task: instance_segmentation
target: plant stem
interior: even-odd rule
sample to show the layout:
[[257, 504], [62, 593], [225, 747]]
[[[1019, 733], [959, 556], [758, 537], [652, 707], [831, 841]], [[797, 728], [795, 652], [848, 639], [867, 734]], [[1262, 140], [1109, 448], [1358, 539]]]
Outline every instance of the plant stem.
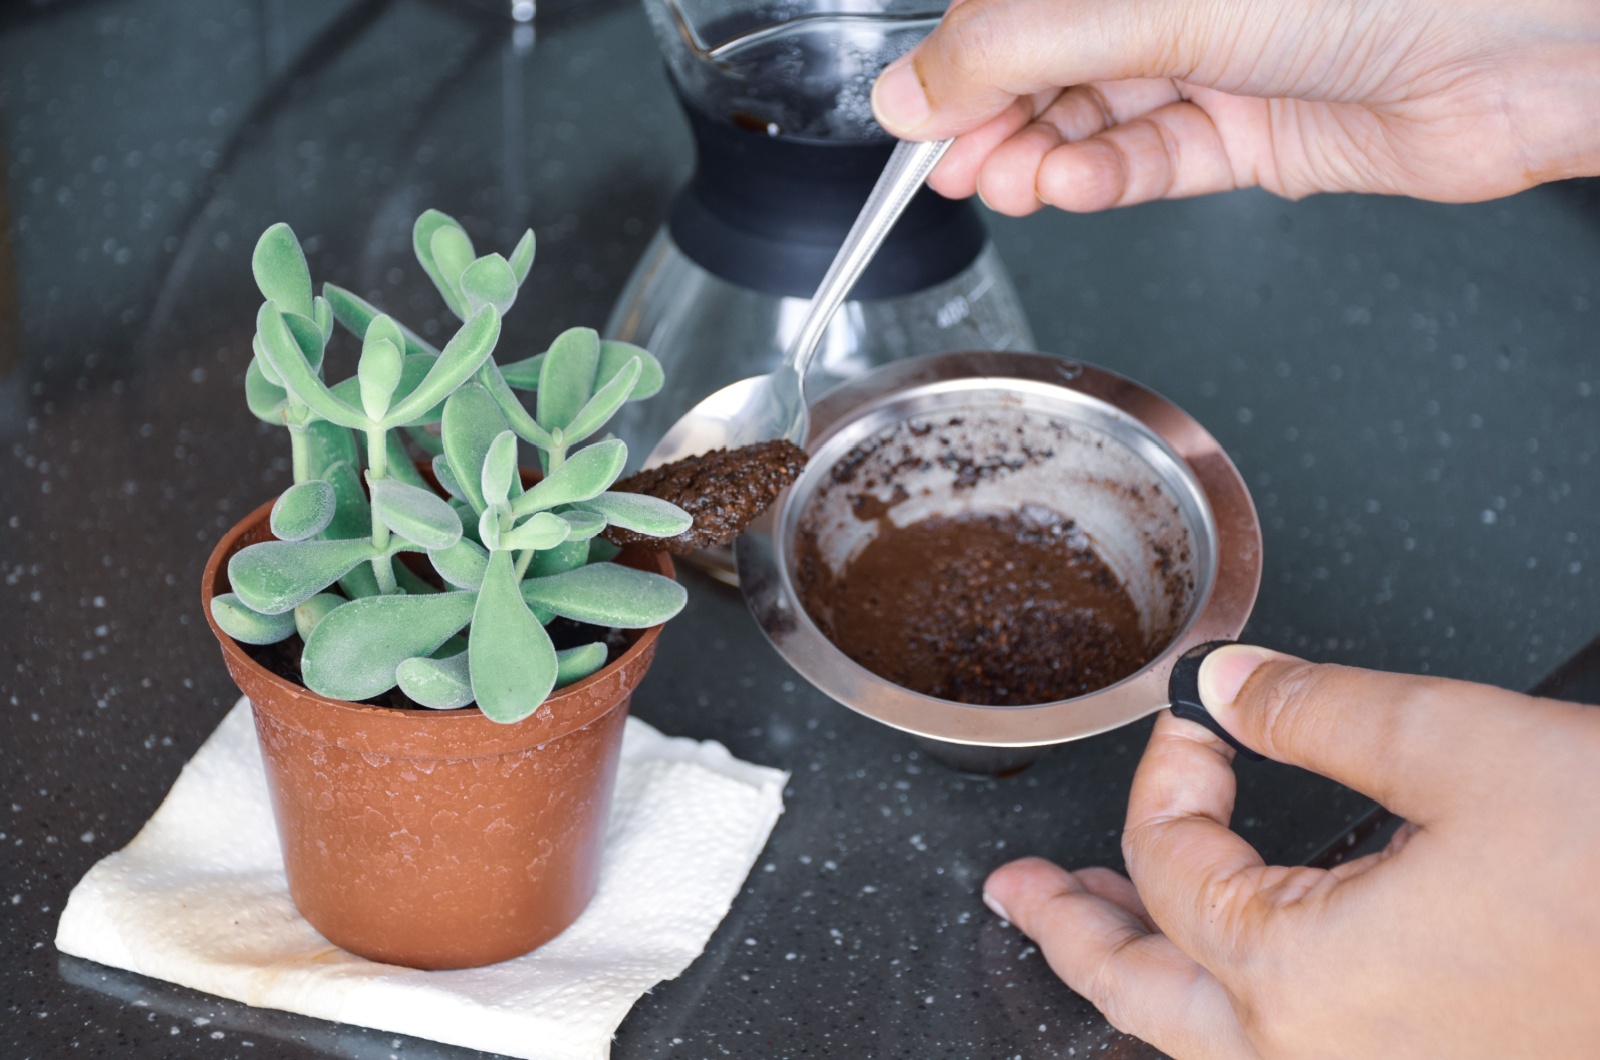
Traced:
[[[398, 591], [391, 559], [386, 552], [391, 539], [389, 528], [380, 520], [376, 504], [371, 504], [371, 539], [374, 547], [384, 551], [370, 561], [380, 590], [383, 595], [395, 595]], [[386, 430], [375, 427], [367, 432], [368, 450], [368, 466], [367, 477], [369, 486], [387, 477]]]
[[310, 480], [310, 456], [305, 425], [290, 423], [286, 425], [289, 432], [291, 444], [293, 482], [300, 483]]
[[535, 554], [535, 549], [525, 549], [518, 553], [515, 558], [515, 565], [517, 580], [520, 582], [525, 576], [532, 559]]

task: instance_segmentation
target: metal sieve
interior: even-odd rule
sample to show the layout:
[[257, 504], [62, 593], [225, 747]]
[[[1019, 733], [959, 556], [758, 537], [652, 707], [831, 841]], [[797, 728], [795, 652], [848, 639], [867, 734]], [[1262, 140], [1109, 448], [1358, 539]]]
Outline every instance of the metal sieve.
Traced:
[[[1252, 609], [1261, 577], [1261, 539], [1256, 512], [1241, 478], [1214, 438], [1172, 402], [1110, 371], [1044, 354], [973, 352], [914, 358], [879, 368], [830, 392], [811, 409], [810, 461], [801, 476], [736, 544], [741, 590], [766, 636], [795, 671], [826, 694], [859, 713], [918, 737], [932, 755], [962, 770], [990, 774], [1019, 770], [1054, 746], [1130, 723], [1165, 706], [1167, 675], [1177, 657], [1197, 643], [1237, 637]], [[885, 517], [902, 526], [933, 516], [1023, 511], [1033, 505], [1073, 520], [1126, 586], [1153, 644], [1165, 645], [1140, 670], [1108, 687], [1070, 699], [1027, 706], [979, 706], [939, 699], [900, 687], [858, 664], [830, 641], [801, 604], [796, 581], [796, 544], [804, 534], [826, 563], [844, 565], [867, 544]]]

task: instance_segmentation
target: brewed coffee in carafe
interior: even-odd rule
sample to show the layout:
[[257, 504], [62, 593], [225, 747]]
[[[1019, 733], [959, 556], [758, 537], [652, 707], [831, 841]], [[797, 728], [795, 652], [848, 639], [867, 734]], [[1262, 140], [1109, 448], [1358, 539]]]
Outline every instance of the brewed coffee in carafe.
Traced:
[[[869, 93], [879, 71], [933, 29], [944, 7], [903, 0], [808, 0], [796, 4], [729, 0], [643, 0], [695, 141], [697, 168], [636, 268], [609, 320], [607, 336], [649, 347], [666, 366], [667, 387], [651, 401], [627, 405], [615, 426], [637, 464], [680, 415], [710, 392], [739, 379], [769, 371], [781, 361], [814, 292], [888, 158], [895, 142], [873, 121]], [[812, 401], [838, 383], [900, 356], [968, 349], [1032, 349], [1033, 339], [1017, 295], [974, 207], [921, 191], [830, 324], [807, 377], [807, 395]]]

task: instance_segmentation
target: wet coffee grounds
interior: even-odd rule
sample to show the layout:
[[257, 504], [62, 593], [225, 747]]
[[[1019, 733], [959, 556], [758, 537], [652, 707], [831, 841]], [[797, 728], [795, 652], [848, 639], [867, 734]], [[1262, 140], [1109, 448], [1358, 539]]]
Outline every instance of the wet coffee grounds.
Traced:
[[639, 544], [650, 549], [680, 554], [729, 544], [795, 480], [807, 460], [805, 451], [790, 441], [779, 439], [683, 459], [638, 473], [614, 484], [612, 490], [653, 496], [674, 503], [694, 517], [694, 525], [682, 535], [668, 539], [653, 538], [610, 526], [603, 535], [617, 545]]
[[[558, 651], [601, 641], [607, 646], [607, 664], [614, 662], [631, 644], [627, 631], [557, 618], [545, 627]], [[304, 642], [297, 633], [283, 641], [265, 645], [238, 644], [253, 660], [276, 675], [303, 687], [301, 664]], [[397, 686], [384, 693], [361, 702], [367, 705], [399, 709], [429, 709], [413, 701]]]
[[856, 662], [897, 685], [941, 699], [980, 705], [1026, 705], [1067, 699], [1101, 689], [1137, 671], [1151, 656], [1137, 609], [1123, 585], [1072, 521], [1034, 505], [1018, 513], [931, 518], [900, 529], [880, 518], [878, 535], [836, 576], [822, 557], [814, 537], [803, 534], [797, 544], [797, 581], [802, 604], [827, 637]]

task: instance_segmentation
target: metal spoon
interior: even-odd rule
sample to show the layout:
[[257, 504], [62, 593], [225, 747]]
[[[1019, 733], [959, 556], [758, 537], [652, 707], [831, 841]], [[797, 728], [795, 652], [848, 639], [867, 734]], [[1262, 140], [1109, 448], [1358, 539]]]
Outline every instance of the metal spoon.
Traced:
[[695, 405], [666, 432], [645, 461], [647, 468], [721, 448], [729, 448], [782, 437], [801, 445], [805, 444], [809, 421], [803, 379], [831, 319], [952, 141], [899, 142], [823, 279], [781, 366], [769, 374], [749, 377], [719, 389]]

